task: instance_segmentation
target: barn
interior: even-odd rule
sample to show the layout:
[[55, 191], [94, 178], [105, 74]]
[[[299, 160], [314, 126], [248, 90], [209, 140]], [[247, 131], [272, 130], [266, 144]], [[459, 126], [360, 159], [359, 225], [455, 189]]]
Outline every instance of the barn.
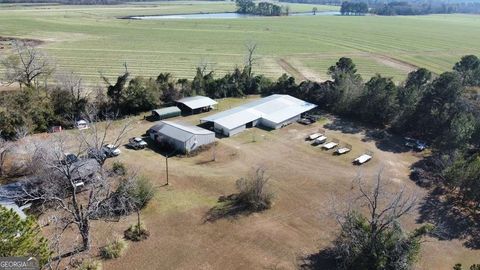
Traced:
[[218, 103], [214, 100], [208, 97], [202, 96], [193, 96], [191, 97], [186, 97], [176, 101], [177, 106], [181, 109], [184, 114], [194, 114], [209, 111], [213, 108], [213, 106], [217, 104]]
[[181, 115], [181, 111], [178, 107], [174, 106], [170, 106], [172, 107], [167, 107], [159, 109], [153, 110], [151, 116], [152, 120], [160, 120], [177, 116]]
[[270, 129], [278, 129], [298, 120], [302, 114], [316, 107], [315, 105], [293, 97], [288, 95], [283, 95], [275, 94], [246, 104], [235, 108], [202, 118], [200, 123], [209, 123], [213, 125], [215, 131], [226, 136], [231, 136], [240, 132], [250, 127], [260, 125]]
[[171, 147], [182, 153], [188, 153], [203, 145], [207, 145], [215, 141], [215, 133], [211, 131], [195, 126], [168, 121], [162, 121], [148, 130], [150, 135], [150, 136], [154, 141], [167, 144]]

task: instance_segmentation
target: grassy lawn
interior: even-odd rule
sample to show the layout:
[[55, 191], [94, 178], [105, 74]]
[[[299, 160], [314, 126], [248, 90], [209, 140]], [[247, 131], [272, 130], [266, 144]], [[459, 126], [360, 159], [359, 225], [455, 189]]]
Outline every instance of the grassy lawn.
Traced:
[[[408, 178], [411, 164], [419, 160], [420, 156], [407, 150], [395, 148], [395, 140], [391, 140], [392, 145], [378, 142], [366, 136], [366, 129], [353, 123], [325, 114], [318, 122], [310, 126], [305, 126], [295, 123], [278, 130], [268, 131], [254, 127], [232, 137], [219, 139], [215, 148], [216, 160], [212, 161], [213, 150], [209, 149], [192, 157], [177, 156], [169, 158], [169, 186], [165, 186], [165, 158], [153, 149], [131, 150], [121, 146], [122, 154], [115, 158], [108, 159], [104, 167], [109, 168], [114, 161], [121, 161], [132, 171], [136, 171], [149, 178], [158, 189], [157, 195], [142, 213], [142, 219], [151, 233], [151, 237], [145, 241], [132, 243], [123, 257], [104, 262], [104, 269], [157, 269], [153, 265], [168, 269], [297, 269], [301, 257], [315, 252], [330, 245], [336, 234], [338, 228], [332, 216], [332, 198], [340, 204], [356, 196], [353, 179], [361, 174], [367, 186], [373, 183], [376, 174], [382, 167], [385, 177], [390, 180], [386, 188], [394, 190], [404, 187], [419, 197], [421, 206], [425, 203], [422, 198], [427, 195], [427, 190], [416, 185]], [[235, 193], [235, 180], [248, 175], [259, 166], [264, 167], [271, 178], [270, 185], [275, 194], [273, 207], [265, 212], [210, 222], [205, 221], [206, 214], [217, 202], [219, 196]], [[421, 257], [415, 269], [449, 269], [458, 262], [468, 265], [475, 263], [479, 255], [479, 250], [465, 248], [461, 239], [447, 240], [428, 239], [422, 246]], [[122, 235], [124, 230], [135, 222], [135, 214], [115, 222], [95, 221], [92, 225], [93, 250], [90, 255], [96, 256], [99, 248], [116, 235]], [[327, 151], [311, 146], [304, 137], [323, 128], [328, 139], [338, 139], [341, 145], [349, 144], [353, 147], [350, 153], [340, 156], [333, 155], [333, 150]], [[144, 120], [141, 115], [117, 122], [111, 136], [124, 120], [133, 122], [127, 137], [139, 136], [154, 123]], [[218, 110], [224, 110], [259, 98], [255, 96], [247, 98], [230, 98], [219, 100]], [[373, 159], [361, 167], [352, 165], [352, 160], [367, 151], [373, 151]], [[402, 225], [411, 230], [419, 226], [417, 221], [421, 213], [414, 213], [402, 219]], [[174, 121], [198, 124], [200, 118], [217, 111], [170, 119]], [[49, 134], [37, 134], [37, 138], [49, 138]], [[75, 131], [67, 131], [66, 134], [75, 135]], [[65, 237], [75, 237], [71, 232]]]
[[[365, 78], [377, 72], [394, 77], [398, 82], [410, 70], [416, 67], [426, 67], [437, 73], [448, 70], [464, 54], [479, 54], [480, 32], [480, 17], [467, 15], [440, 15], [405, 17], [364, 16], [360, 17], [326, 16], [299, 16], [268, 18], [197, 20], [118, 20], [116, 16], [137, 15], [235, 11], [233, 2], [181, 2], [141, 3], [113, 6], [26, 6], [0, 5], [0, 36], [37, 38], [47, 42], [41, 46], [54, 57], [60, 68], [76, 71], [92, 84], [100, 84], [99, 73], [114, 77], [123, 70], [122, 64], [126, 62], [132, 75], [154, 76], [161, 72], [171, 72], [178, 77], [194, 75], [194, 67], [200, 63], [208, 63], [218, 74], [222, 74], [243, 63], [246, 42], [257, 41], [260, 59], [255, 71], [274, 78], [285, 72], [278, 61], [286, 61], [301, 74], [308, 78], [317, 79], [327, 79], [326, 69], [342, 56], [350, 56], [358, 62], [358, 68]], [[313, 5], [289, 4], [292, 12], [311, 11]], [[337, 7], [318, 6], [319, 10], [331, 10]]]
[[[135, 151], [122, 148], [122, 155], [108, 161], [120, 160], [132, 168], [137, 168], [160, 188], [158, 195], [143, 212], [142, 217], [152, 236], [146, 241], [132, 244], [124, 257], [104, 263], [105, 269], [149, 269], [151, 265], [161, 264], [166, 269], [256, 269], [295, 269], [298, 265], [298, 258], [329, 245], [335, 235], [337, 228], [331, 216], [331, 201], [333, 196], [340, 200], [348, 200], [354, 192], [352, 180], [360, 173], [369, 184], [380, 168], [384, 168], [385, 176], [390, 179], [389, 188], [396, 189], [403, 186], [422, 197], [427, 192], [408, 179], [410, 165], [419, 158], [409, 151], [391, 151], [385, 146], [378, 146], [375, 141], [366, 139], [363, 129], [347, 122], [341, 122], [344, 127], [351, 125], [358, 131], [343, 133], [337, 121], [327, 117], [311, 126], [293, 124], [280, 130], [268, 131], [256, 128], [249, 129], [233, 137], [220, 139], [216, 148], [216, 162], [211, 162], [212, 152], [208, 150], [193, 157], [174, 157], [169, 159], [170, 185], [165, 187], [165, 158], [152, 150]], [[273, 208], [263, 213], [244, 216], [234, 219], [221, 219], [215, 222], [204, 222], [207, 211], [216, 204], [219, 196], [235, 193], [235, 180], [250, 173], [257, 166], [265, 167], [271, 177], [271, 187], [275, 193]], [[449, 269], [457, 262], [472, 264], [479, 252], [465, 248], [460, 241], [441, 241], [430, 239], [423, 245], [422, 255], [416, 269]], [[312, 146], [303, 139], [320, 128], [325, 128], [327, 137], [338, 139], [341, 144], [350, 144], [354, 148], [349, 154], [339, 156]], [[134, 216], [117, 223], [100, 223], [95, 225], [95, 238], [99, 244], [124, 230], [133, 222]], [[374, 151], [374, 159], [361, 167], [351, 165], [351, 160], [368, 150]], [[138, 117], [129, 136], [137, 136], [153, 124]], [[250, 101], [256, 96], [249, 99], [229, 99], [219, 100], [219, 111]], [[177, 117], [172, 120], [195, 124], [206, 114], [183, 117]], [[403, 219], [403, 225], [411, 229], [418, 226], [416, 222], [417, 213]]]

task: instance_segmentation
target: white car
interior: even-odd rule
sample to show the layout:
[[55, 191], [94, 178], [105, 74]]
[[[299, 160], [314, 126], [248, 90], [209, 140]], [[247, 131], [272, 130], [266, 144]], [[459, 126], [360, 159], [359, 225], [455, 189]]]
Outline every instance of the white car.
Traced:
[[104, 144], [103, 150], [107, 157], [111, 157], [120, 155], [121, 151], [115, 146], [111, 144], [106, 144], [105, 146]]
[[129, 142], [127, 146], [131, 148], [136, 150], [145, 148], [147, 146], [147, 142], [146, 142], [141, 138], [139, 137], [129, 138]]

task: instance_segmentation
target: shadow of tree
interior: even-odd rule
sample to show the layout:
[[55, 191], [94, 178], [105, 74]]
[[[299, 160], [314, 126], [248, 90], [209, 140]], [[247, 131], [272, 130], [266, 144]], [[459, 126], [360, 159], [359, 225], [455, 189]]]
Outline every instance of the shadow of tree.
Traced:
[[451, 240], [455, 239], [464, 240], [464, 246], [474, 249], [480, 249], [480, 221], [477, 215], [463, 208], [457, 199], [448, 196], [449, 192], [440, 187], [436, 187], [425, 197], [419, 209], [420, 216], [416, 219], [418, 223], [423, 223], [427, 222], [435, 225], [436, 229], [433, 236], [440, 240]]
[[361, 141], [367, 142], [374, 141], [377, 148], [383, 151], [391, 152], [396, 153], [401, 153], [410, 151], [410, 149], [404, 145], [404, 139], [400, 136], [395, 135], [389, 132], [384, 129], [380, 129], [374, 126], [368, 126], [362, 125], [354, 121], [349, 120], [335, 117], [330, 117], [331, 122], [323, 126], [326, 128], [332, 130], [339, 131], [346, 134], [353, 134], [364, 133], [364, 137]]
[[220, 196], [218, 200], [218, 204], [210, 209], [206, 214], [204, 218], [204, 222], [214, 222], [217, 220], [226, 218], [227, 219], [235, 219], [241, 216], [247, 216], [255, 212], [261, 212], [252, 210], [238, 198], [238, 194], [232, 194], [227, 196]]
[[329, 123], [324, 125], [325, 128], [332, 130], [339, 131], [343, 133], [350, 134], [356, 134], [361, 132], [365, 130], [365, 128], [351, 121], [344, 119], [336, 117], [330, 117], [328, 118], [332, 121]]
[[167, 156], [170, 157], [175, 156], [179, 154], [171, 145], [167, 144], [161, 144], [155, 141], [151, 138], [148, 136], [143, 138], [144, 140], [147, 144], [147, 148], [165, 157]]
[[331, 248], [321, 249], [318, 253], [311, 254], [300, 258], [299, 269], [304, 270], [331, 270], [338, 269], [333, 252], [332, 252]]

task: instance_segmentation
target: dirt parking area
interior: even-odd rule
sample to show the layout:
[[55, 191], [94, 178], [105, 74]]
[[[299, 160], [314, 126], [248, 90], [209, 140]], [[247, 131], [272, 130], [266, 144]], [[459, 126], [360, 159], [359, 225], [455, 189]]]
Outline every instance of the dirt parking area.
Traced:
[[[116, 160], [124, 162], [132, 170], [137, 169], [152, 180], [159, 189], [158, 195], [143, 212], [142, 218], [152, 235], [144, 242], [131, 243], [124, 257], [104, 262], [104, 269], [297, 269], [301, 258], [328, 246], [334, 238], [338, 228], [332, 216], [332, 201], [346, 201], [357, 195], [352, 180], [360, 174], [367, 183], [372, 181], [381, 168], [392, 190], [404, 187], [424, 197], [427, 191], [417, 186], [408, 178], [411, 164], [419, 159], [418, 155], [391, 145], [380, 143], [369, 135], [368, 130], [329, 116], [310, 126], [305, 126], [295, 123], [279, 130], [269, 131], [257, 128], [252, 128], [233, 137], [219, 139], [217, 146], [192, 157], [169, 157], [169, 177], [170, 185], [166, 186], [165, 157], [150, 149], [135, 151], [122, 147], [122, 153], [119, 157], [109, 160], [106, 166]], [[219, 196], [235, 193], [235, 180], [249, 174], [259, 166], [263, 167], [271, 178], [270, 185], [275, 194], [274, 206], [265, 212], [208, 222], [205, 221], [206, 214], [217, 202]], [[418, 269], [450, 269], [455, 262], [471, 263], [480, 253], [463, 248], [460, 241], [438, 241], [431, 238], [424, 246]], [[95, 222], [93, 226], [95, 248], [100, 247], [116, 234], [120, 235], [135, 221], [133, 216], [117, 222]], [[327, 137], [339, 140], [341, 144], [350, 144], [353, 148], [351, 152], [341, 156], [333, 156], [333, 150], [325, 151], [306, 142], [304, 137], [323, 128]], [[137, 118], [129, 136], [137, 136], [144, 133], [153, 123]], [[373, 160], [361, 166], [354, 166], [351, 161], [366, 151], [373, 151]], [[248, 99], [228, 99], [218, 104], [221, 110], [249, 101]], [[170, 119], [195, 124], [206, 114]], [[404, 224], [408, 229], [418, 226], [415, 215], [405, 218]], [[216, 160], [211, 161], [215, 152]]]

